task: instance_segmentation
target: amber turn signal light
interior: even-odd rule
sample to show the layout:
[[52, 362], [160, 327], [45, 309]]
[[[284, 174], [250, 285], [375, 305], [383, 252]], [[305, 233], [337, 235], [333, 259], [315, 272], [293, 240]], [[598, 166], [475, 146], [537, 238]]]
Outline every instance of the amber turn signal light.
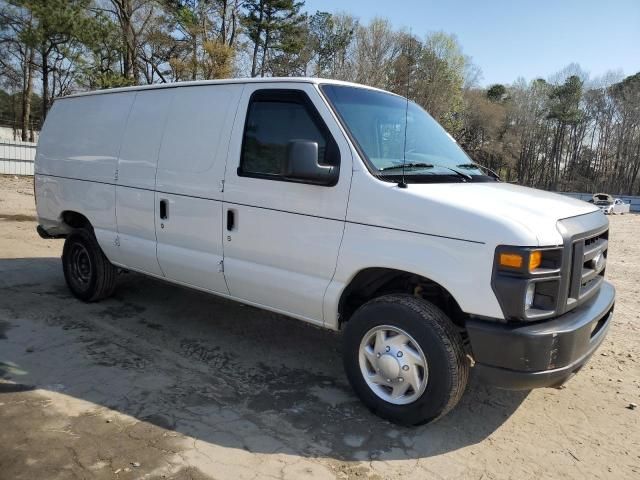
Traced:
[[515, 268], [521, 268], [523, 264], [523, 256], [519, 254], [515, 253], [501, 253], [499, 257], [499, 262], [501, 266]]
[[[499, 256], [499, 262], [500, 266], [505, 267], [520, 269], [525, 265], [527, 254], [513, 253], [501, 253]], [[542, 262], [542, 251], [531, 251], [528, 255], [528, 270], [531, 272], [538, 268]]]

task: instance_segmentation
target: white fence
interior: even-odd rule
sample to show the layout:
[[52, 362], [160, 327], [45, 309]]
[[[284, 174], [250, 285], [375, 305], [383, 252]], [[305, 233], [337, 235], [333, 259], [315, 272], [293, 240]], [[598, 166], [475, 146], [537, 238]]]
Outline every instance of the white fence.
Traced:
[[0, 174], [17, 175], [34, 175], [34, 163], [36, 148], [36, 143], [8, 140], [0, 140]]

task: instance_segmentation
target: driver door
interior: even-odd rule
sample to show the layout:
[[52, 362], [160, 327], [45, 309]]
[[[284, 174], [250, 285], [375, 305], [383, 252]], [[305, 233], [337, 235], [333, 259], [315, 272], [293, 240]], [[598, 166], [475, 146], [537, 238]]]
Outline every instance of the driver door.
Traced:
[[[291, 315], [318, 324], [323, 322], [323, 296], [334, 273], [343, 232], [352, 170], [352, 159], [348, 144], [316, 87], [311, 84], [273, 82], [246, 84], [234, 125], [225, 175], [223, 203], [223, 220], [224, 274], [231, 295], [247, 302]], [[333, 187], [285, 179], [281, 173], [288, 143], [295, 140], [318, 142], [319, 152], [324, 152], [329, 145], [339, 150], [339, 179]]]

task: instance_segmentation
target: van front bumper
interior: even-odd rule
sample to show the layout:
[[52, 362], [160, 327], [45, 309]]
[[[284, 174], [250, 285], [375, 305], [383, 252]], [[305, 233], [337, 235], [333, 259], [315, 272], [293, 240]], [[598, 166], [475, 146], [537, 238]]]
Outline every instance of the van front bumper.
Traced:
[[564, 383], [586, 363], [604, 340], [611, 322], [615, 300], [615, 288], [609, 283], [603, 280], [598, 295], [571, 311], [557, 318], [531, 324], [523, 323], [502, 323], [479, 320], [469, 320], [466, 325], [475, 362], [475, 369], [480, 378], [486, 382], [505, 389], [524, 390], [541, 387], [558, 386]]

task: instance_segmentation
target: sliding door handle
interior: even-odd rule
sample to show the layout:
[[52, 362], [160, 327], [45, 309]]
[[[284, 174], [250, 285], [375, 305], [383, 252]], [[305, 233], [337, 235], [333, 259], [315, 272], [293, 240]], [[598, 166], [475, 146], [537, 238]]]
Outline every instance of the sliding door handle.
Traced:
[[235, 212], [236, 211], [228, 209], [230, 210], [227, 210], [226, 219], [226, 225], [227, 231], [231, 231], [234, 229], [235, 225]]
[[166, 199], [162, 199], [161, 201], [160, 199], [160, 208], [159, 212], [160, 216], [160, 219], [165, 220], [169, 219], [168, 218], [168, 202]]

